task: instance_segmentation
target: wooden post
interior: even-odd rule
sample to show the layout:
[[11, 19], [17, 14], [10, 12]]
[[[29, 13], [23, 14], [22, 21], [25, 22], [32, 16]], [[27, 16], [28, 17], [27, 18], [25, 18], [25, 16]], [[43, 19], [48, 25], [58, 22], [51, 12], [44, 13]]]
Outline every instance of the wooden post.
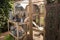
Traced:
[[33, 34], [32, 23], [32, 0], [29, 0], [29, 17], [30, 21], [29, 19], [30, 23], [29, 25], [30, 31], [30, 35], [28, 36], [30, 36], [29, 40], [33, 40]]
[[9, 31], [9, 19], [7, 23], [8, 25], [8, 33]]
[[45, 23], [46, 11], [46, 6], [45, 8], [46, 3], [45, 1], [44, 8], [44, 30], [43, 34], [44, 32], [43, 40], [45, 40]]
[[17, 30], [17, 40], [20, 40], [18, 39], [19, 35], [18, 30], [18, 26], [16, 22]]

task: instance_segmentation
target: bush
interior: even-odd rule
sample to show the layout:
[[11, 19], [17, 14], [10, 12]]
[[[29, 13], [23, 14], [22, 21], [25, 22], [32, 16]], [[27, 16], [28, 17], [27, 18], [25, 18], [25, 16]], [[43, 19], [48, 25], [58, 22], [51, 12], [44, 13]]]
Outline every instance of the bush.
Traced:
[[7, 35], [4, 39], [5, 40], [14, 40], [14, 39], [11, 35]]
[[0, 0], [0, 32], [6, 31], [7, 29], [7, 20], [9, 17], [8, 18], [9, 11], [12, 7], [11, 3], [9, 2], [12, 0]]

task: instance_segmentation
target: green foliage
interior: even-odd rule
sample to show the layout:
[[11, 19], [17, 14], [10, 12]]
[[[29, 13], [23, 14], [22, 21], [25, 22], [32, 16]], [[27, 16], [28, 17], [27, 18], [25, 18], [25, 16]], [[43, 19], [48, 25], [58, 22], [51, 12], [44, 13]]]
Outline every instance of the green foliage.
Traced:
[[5, 31], [3, 30], [7, 30], [7, 22], [9, 11], [12, 7], [11, 2], [12, 4], [12, 0], [0, 0], [0, 32]]
[[56, 0], [47, 0], [47, 3], [50, 4], [54, 3]]
[[14, 39], [11, 35], [7, 35], [4, 39], [5, 40], [14, 40]]

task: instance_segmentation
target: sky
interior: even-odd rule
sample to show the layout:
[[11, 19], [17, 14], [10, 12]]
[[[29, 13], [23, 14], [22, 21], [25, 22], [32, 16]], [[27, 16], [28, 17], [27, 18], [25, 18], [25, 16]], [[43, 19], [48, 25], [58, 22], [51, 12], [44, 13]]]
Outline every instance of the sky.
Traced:
[[[25, 9], [28, 4], [29, 4], [29, 0], [25, 0], [20, 2], [18, 3], [20, 3], [19, 8], [21, 6]], [[31, 2], [43, 1], [44, 0], [34, 0]], [[44, 2], [40, 2], [42, 3]]]
[[26, 7], [29, 3], [29, 1], [27, 0], [25, 0], [21, 2], [21, 7], [22, 5], [25, 10]]

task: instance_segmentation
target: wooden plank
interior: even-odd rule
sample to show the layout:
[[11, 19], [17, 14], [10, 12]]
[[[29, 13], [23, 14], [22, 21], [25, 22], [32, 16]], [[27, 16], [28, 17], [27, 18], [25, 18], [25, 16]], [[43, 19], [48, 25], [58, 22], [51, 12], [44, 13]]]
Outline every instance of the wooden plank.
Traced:
[[31, 14], [34, 16], [39, 16], [39, 14]]
[[8, 20], [8, 22], [15, 24], [17, 23], [19, 25], [26, 24], [28, 23], [24, 23], [16, 22], [12, 20]]
[[[26, 37], [26, 33], [24, 34], [20, 37], [18, 37], [18, 39], [22, 39], [25, 35]], [[10, 31], [9, 34], [15, 38], [16, 39], [17, 39], [16, 35], [15, 37]]]
[[30, 34], [29, 37], [30, 35], [30, 39], [28, 40], [33, 40], [33, 35], [32, 24], [32, 14], [33, 12], [32, 11], [33, 7], [32, 9], [33, 4], [32, 6], [32, 0], [29, 0], [29, 22], [30, 22], [29, 26], [30, 32], [29, 30]]
[[15, 37], [10, 31], [9, 34], [15, 38], [16, 39], [17, 39], [16, 35]]

